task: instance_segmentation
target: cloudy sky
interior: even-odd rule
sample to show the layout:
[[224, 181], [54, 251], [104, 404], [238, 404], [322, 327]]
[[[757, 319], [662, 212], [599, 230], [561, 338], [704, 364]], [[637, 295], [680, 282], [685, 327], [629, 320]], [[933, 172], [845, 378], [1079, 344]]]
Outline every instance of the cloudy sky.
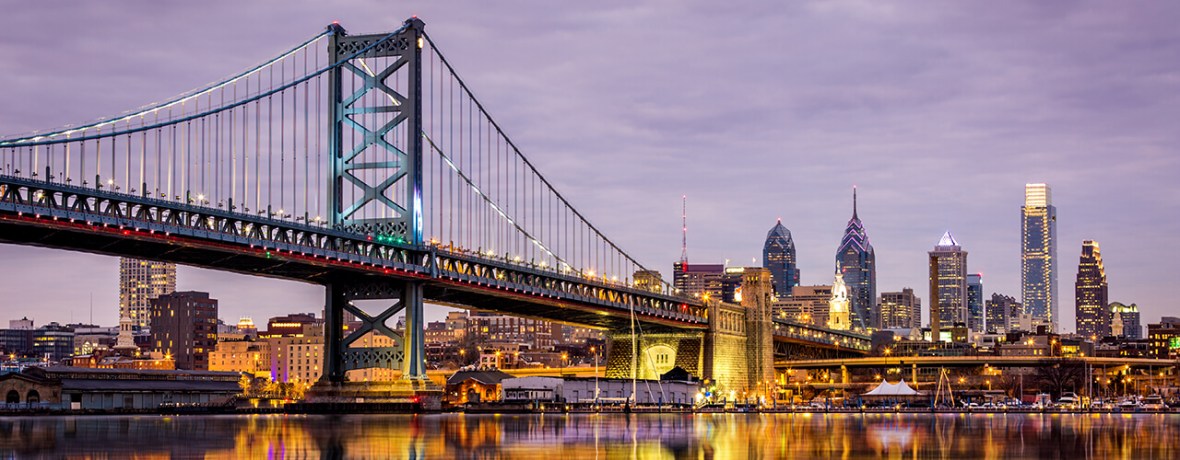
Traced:
[[[690, 261], [748, 265], [759, 256], [765, 234], [779, 217], [795, 236], [804, 284], [830, 283], [835, 249], [851, 212], [850, 187], [860, 187], [860, 213], [877, 253], [879, 291], [913, 287], [928, 305], [926, 254], [948, 228], [969, 253], [969, 271], [984, 273], [985, 291], [1019, 296], [1020, 209], [1025, 182], [1048, 182], [1059, 214], [1059, 278], [1063, 329], [1074, 330], [1073, 284], [1083, 239], [1101, 242], [1112, 300], [1140, 304], [1145, 322], [1180, 313], [1180, 285], [1172, 276], [1180, 244], [1180, 154], [1180, 2], [891, 2], [887, 1], [765, 2], [666, 1], [530, 2], [244, 2], [219, 1], [17, 2], [4, 6], [5, 25], [0, 32], [0, 133], [19, 133], [111, 116], [177, 94], [262, 62], [314, 35], [335, 19], [355, 34], [390, 31], [414, 13], [426, 21], [428, 33], [516, 143], [583, 213], [640, 261], [668, 273], [680, 253], [680, 196], [688, 195]], [[20, 246], [0, 246], [0, 316], [62, 322], [88, 320], [91, 295], [96, 323], [117, 322], [117, 259]], [[320, 311], [323, 293], [312, 286], [182, 267], [179, 288], [207, 290], [221, 300], [221, 317], [265, 319], [289, 311]]]

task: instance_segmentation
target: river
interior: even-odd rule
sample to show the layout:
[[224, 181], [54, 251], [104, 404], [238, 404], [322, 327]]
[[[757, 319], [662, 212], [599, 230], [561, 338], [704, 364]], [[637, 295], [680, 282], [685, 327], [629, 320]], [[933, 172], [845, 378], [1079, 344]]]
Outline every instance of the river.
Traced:
[[476, 415], [453, 414], [399, 415], [74, 416], [0, 417], [0, 458], [473, 458], [484, 459], [511, 458], [561, 460], [604, 458], [672, 459], [825, 458], [941, 458], [945, 459], [992, 458], [996, 459], [1027, 458], [1105, 459], [1176, 458], [1180, 455], [1180, 414], [799, 414], [620, 414]]

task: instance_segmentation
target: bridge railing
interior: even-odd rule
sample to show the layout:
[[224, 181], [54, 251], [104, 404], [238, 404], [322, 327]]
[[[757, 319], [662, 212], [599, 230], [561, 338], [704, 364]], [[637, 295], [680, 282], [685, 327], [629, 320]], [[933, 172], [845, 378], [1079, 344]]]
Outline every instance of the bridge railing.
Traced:
[[222, 209], [46, 181], [0, 175], [0, 211], [63, 222], [77, 221], [126, 231], [129, 238], [141, 236], [137, 232], [159, 233], [171, 237], [187, 237], [238, 244], [277, 257], [297, 255], [353, 264], [364, 270], [395, 270], [423, 277], [459, 276], [473, 283], [505, 286], [555, 298], [563, 298], [627, 310], [634, 309], [637, 314], [703, 324], [708, 318], [703, 306], [688, 299], [656, 293], [622, 283], [583, 277], [546, 267], [538, 267], [513, 261], [498, 260], [468, 251], [456, 251], [434, 245], [415, 246], [402, 243], [374, 241], [372, 237], [269, 217], [230, 212]]

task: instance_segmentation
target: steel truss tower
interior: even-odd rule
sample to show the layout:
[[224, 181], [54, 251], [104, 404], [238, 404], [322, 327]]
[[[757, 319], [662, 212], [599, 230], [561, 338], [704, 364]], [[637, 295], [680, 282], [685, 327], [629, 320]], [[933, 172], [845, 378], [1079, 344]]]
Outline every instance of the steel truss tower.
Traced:
[[[329, 73], [329, 141], [331, 172], [329, 187], [330, 223], [337, 230], [363, 234], [378, 241], [418, 246], [423, 244], [422, 215], [422, 159], [423, 155], [421, 89], [424, 22], [412, 17], [396, 33], [351, 36], [338, 24], [329, 25], [328, 58], [336, 66]], [[411, 380], [426, 380], [422, 283], [417, 281], [397, 282], [366, 281], [358, 277], [337, 278], [326, 284], [325, 381], [335, 386], [344, 382], [347, 370], [375, 367], [402, 369], [404, 378]], [[386, 335], [394, 340], [394, 347], [350, 348], [350, 344], [370, 332]], [[351, 300], [383, 300], [397, 300], [388, 308], [372, 317], [352, 304]], [[404, 337], [388, 327], [385, 321], [404, 310], [406, 317]], [[344, 311], [359, 317], [363, 326], [344, 337]]]

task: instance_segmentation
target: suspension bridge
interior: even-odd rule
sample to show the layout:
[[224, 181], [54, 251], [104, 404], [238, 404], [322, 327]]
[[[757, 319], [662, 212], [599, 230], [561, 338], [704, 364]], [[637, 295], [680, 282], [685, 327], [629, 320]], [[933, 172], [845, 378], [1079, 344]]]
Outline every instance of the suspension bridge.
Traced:
[[[508, 137], [426, 33], [422, 21], [414, 17], [389, 34], [352, 35], [335, 23], [305, 42], [253, 68], [178, 97], [95, 122], [0, 140], [0, 242], [143, 258], [325, 285], [325, 383], [340, 386], [348, 370], [375, 367], [400, 368], [409, 381], [425, 379], [423, 302], [510, 313], [623, 332], [635, 323], [647, 334], [685, 334], [699, 338], [696, 350], [675, 359], [708, 376], [709, 335], [726, 307], [684, 297], [605, 235], [569, 202]], [[352, 344], [368, 332], [392, 337], [394, 347], [361, 348]], [[797, 341], [824, 335], [822, 330], [783, 324], [784, 338]], [[354, 305], [361, 300], [387, 300], [391, 306], [373, 314]], [[406, 330], [394, 331], [385, 322], [400, 311], [406, 315]], [[346, 313], [363, 323], [359, 330], [345, 331]], [[867, 348], [867, 338], [852, 336], [855, 345], [845, 349]], [[629, 373], [641, 366], [635, 353], [630, 354]]]

